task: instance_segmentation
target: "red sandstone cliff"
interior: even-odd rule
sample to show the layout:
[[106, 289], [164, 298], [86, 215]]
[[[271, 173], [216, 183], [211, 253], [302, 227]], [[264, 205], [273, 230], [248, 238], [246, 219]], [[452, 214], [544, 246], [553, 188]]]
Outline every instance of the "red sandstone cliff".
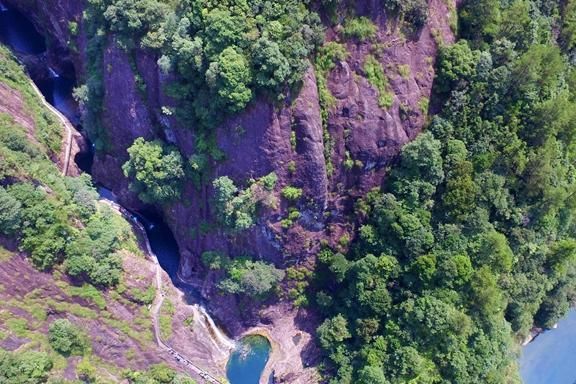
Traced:
[[[455, 40], [449, 25], [451, 8], [445, 0], [429, 0], [430, 12], [427, 25], [414, 36], [404, 36], [392, 20], [388, 20], [376, 1], [357, 1], [357, 13], [369, 16], [379, 27], [377, 41], [372, 43], [346, 42], [349, 58], [338, 63], [328, 76], [328, 86], [337, 101], [329, 114], [327, 128], [333, 143], [332, 162], [335, 171], [328, 176], [324, 154], [323, 128], [315, 74], [312, 65], [305, 75], [300, 92], [289, 105], [278, 107], [261, 100], [254, 102], [242, 113], [217, 128], [217, 141], [227, 160], [215, 164], [211, 178], [227, 175], [241, 185], [249, 179], [275, 172], [278, 177], [276, 195], [286, 184], [303, 188], [305, 197], [298, 207], [302, 217], [287, 231], [279, 223], [286, 215], [287, 207], [281, 204], [278, 209], [264, 211], [254, 228], [240, 235], [231, 236], [217, 229], [195, 237], [201, 223], [213, 222], [210, 206], [212, 190], [208, 185], [199, 190], [188, 184], [180, 201], [162, 209], [165, 218], [172, 229], [181, 251], [181, 275], [203, 281], [206, 293], [210, 295], [213, 276], [206, 276], [198, 258], [204, 250], [219, 250], [232, 254], [246, 253], [282, 265], [296, 262], [311, 264], [322, 240], [337, 245], [342, 235], [352, 233], [354, 222], [351, 209], [355, 198], [382, 184], [388, 167], [403, 146], [420, 132], [426, 121], [426, 108], [434, 77], [434, 63], [439, 43], [449, 43]], [[194, 129], [161, 114], [161, 106], [170, 106], [174, 103], [161, 91], [168, 80], [157, 68], [155, 54], [139, 49], [132, 58], [117, 45], [113, 36], [108, 36], [103, 53], [104, 73], [103, 122], [111, 145], [108, 153], [97, 153], [93, 170], [94, 179], [117, 193], [125, 205], [137, 208], [142, 206], [128, 188], [128, 182], [122, 174], [121, 166], [127, 159], [127, 149], [137, 137], [153, 138], [160, 137], [176, 144], [185, 156], [194, 154]], [[51, 60], [62, 66], [72, 62], [81, 79], [86, 72], [85, 38], [82, 17], [85, 2], [74, 0], [7, 0], [31, 17], [40, 30], [47, 35]], [[382, 64], [394, 95], [393, 107], [384, 110], [378, 106], [378, 92], [366, 79], [363, 69], [364, 59], [373, 53]], [[262, 316], [252, 317], [236, 309], [234, 297], [215, 298], [213, 311], [228, 322], [231, 333], [237, 334], [248, 326], [262, 323]], [[269, 308], [265, 317], [272, 323], [283, 317], [299, 318], [284, 304]], [[138, 89], [136, 75], [141, 76], [147, 86], [145, 96]], [[73, 37], [69, 27], [70, 20], [79, 23], [79, 33]], [[337, 31], [328, 28], [327, 39], [338, 39]], [[293, 129], [296, 135], [296, 148], [292, 148], [290, 137]], [[356, 162], [352, 168], [343, 165], [347, 157]], [[295, 164], [296, 172], [288, 171], [291, 161]], [[134, 73], [134, 61], [138, 73]], [[236, 127], [244, 127], [241, 133]]]

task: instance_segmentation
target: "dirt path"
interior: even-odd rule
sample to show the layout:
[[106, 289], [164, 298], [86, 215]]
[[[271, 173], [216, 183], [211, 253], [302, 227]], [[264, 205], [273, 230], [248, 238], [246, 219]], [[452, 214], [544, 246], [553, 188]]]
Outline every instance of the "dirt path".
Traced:
[[208, 383], [215, 384], [222, 384], [222, 382], [200, 367], [193, 363], [183, 354], [173, 349], [171, 346], [161, 339], [161, 335], [159, 321], [159, 312], [164, 300], [164, 290], [162, 279], [162, 270], [157, 257], [152, 250], [144, 227], [141, 223], [135, 220], [133, 216], [125, 209], [116, 203], [101, 197], [101, 201], [107, 204], [120, 214], [127, 220], [135, 225], [142, 234], [145, 244], [147, 253], [154, 263], [156, 271], [155, 275], [156, 285], [156, 296], [151, 310], [151, 314], [153, 321], [155, 338], [159, 347], [171, 354], [178, 363], [202, 378]]
[[34, 90], [37, 94], [43, 105], [53, 113], [61, 123], [65, 127], [67, 136], [66, 141], [65, 155], [64, 162], [62, 168], [62, 176], [66, 176], [69, 168], [70, 156], [71, 152], [73, 135], [75, 131], [75, 129], [68, 119], [46, 100], [44, 96], [32, 80], [30, 80], [30, 84]]
[[[213, 384], [222, 384], [222, 382], [203, 369], [193, 363], [181, 353], [175, 350], [160, 338], [159, 313], [164, 300], [162, 277], [162, 270], [157, 258], [152, 250], [145, 230], [141, 223], [132, 220], [133, 216], [126, 210], [116, 203], [105, 198], [101, 198], [102, 201], [110, 206], [127, 220], [134, 223], [138, 228], [145, 240], [147, 254], [151, 257], [155, 265], [156, 271], [155, 277], [156, 283], [156, 293], [155, 302], [151, 311], [154, 327], [154, 332], [157, 344], [162, 349], [171, 354], [178, 363], [203, 379], [208, 383]], [[68, 119], [46, 100], [41, 92], [34, 83], [30, 81], [32, 87], [45, 107], [53, 113], [66, 129], [67, 138], [66, 139], [65, 157], [62, 169], [62, 175], [66, 176], [68, 171], [73, 137], [75, 129]]]

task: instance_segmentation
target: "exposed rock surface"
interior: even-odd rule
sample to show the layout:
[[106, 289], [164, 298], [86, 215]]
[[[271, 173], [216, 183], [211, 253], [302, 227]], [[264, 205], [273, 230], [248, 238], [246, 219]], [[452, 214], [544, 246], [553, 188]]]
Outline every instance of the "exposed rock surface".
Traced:
[[[303, 188], [305, 197], [299, 205], [301, 219], [287, 231], [279, 223], [287, 214], [287, 204], [263, 212], [254, 228], [240, 235], [231, 236], [218, 229], [202, 233], [200, 225], [215, 222], [211, 210], [211, 186], [205, 186], [198, 190], [188, 184], [180, 201], [161, 209], [179, 244], [181, 256], [180, 275], [204, 287], [204, 293], [211, 298], [211, 308], [235, 336], [252, 327], [261, 326], [268, 329], [281, 351], [291, 351], [293, 340], [289, 331], [281, 335], [274, 332], [274, 326], [297, 313], [285, 304], [268, 303], [264, 315], [242, 302], [240, 311], [234, 298], [215, 295], [213, 272], [206, 274], [199, 261], [202, 251], [219, 250], [233, 255], [245, 253], [285, 266], [296, 261], [310, 266], [322, 240], [336, 246], [343, 234], [351, 234], [355, 221], [349, 217], [355, 199], [383, 183], [387, 168], [403, 146], [420, 132], [426, 120], [426, 110], [434, 76], [434, 64], [439, 42], [449, 43], [455, 40], [448, 22], [455, 7], [442, 0], [429, 0], [429, 22], [418, 32], [405, 37], [394, 20], [388, 20], [376, 1], [357, 1], [357, 13], [370, 17], [379, 27], [377, 43], [346, 42], [349, 58], [338, 63], [328, 77], [328, 86], [337, 103], [330, 111], [326, 126], [334, 146], [329, 160], [334, 166], [333, 174], [327, 174], [324, 136], [315, 75], [312, 67], [306, 72], [300, 92], [287, 105], [279, 106], [260, 100], [253, 103], [243, 112], [216, 129], [217, 142], [225, 155], [225, 160], [214, 165], [212, 177], [227, 175], [243, 186], [249, 179], [275, 172], [279, 179], [275, 193], [279, 197], [282, 187], [291, 185]], [[154, 54], [139, 49], [131, 58], [115, 42], [111, 35], [103, 52], [104, 72], [103, 122], [109, 139], [110, 150], [96, 155], [93, 171], [96, 180], [113, 190], [125, 205], [137, 209], [144, 207], [128, 189], [128, 182], [122, 174], [121, 166], [127, 159], [126, 150], [137, 137], [153, 138], [160, 137], [175, 144], [186, 158], [194, 153], [194, 129], [161, 114], [161, 107], [174, 105], [161, 91], [169, 79], [159, 73]], [[86, 2], [73, 0], [31, 0], [25, 7], [17, 0], [8, 0], [9, 4], [16, 6], [33, 19], [42, 32], [49, 35], [48, 43], [51, 57], [74, 63], [80, 76], [85, 73], [86, 57], [81, 14]], [[385, 109], [378, 107], [378, 91], [366, 80], [363, 66], [368, 54], [374, 55], [382, 65], [394, 94], [392, 107]], [[278, 378], [294, 374], [295, 365], [284, 363], [275, 367]], [[72, 37], [67, 23], [72, 20], [79, 23], [79, 36]], [[145, 93], [138, 89], [136, 74], [147, 84]], [[327, 29], [328, 40], [339, 39], [334, 29]], [[290, 137], [293, 130], [296, 136], [296, 147], [292, 148]], [[344, 165], [347, 158], [355, 162], [353, 167]], [[303, 324], [295, 323], [293, 329], [306, 328]], [[292, 161], [296, 172], [288, 170]], [[70, 40], [77, 49], [70, 49]], [[203, 234], [191, 237], [192, 232]]]

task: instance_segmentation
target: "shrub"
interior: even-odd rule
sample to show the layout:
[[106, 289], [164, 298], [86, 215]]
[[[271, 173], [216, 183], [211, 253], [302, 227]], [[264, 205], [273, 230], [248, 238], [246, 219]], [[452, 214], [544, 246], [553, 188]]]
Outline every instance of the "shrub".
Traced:
[[375, 24], [369, 19], [365, 17], [360, 17], [347, 20], [344, 26], [343, 33], [346, 38], [353, 38], [357, 39], [362, 42], [367, 40], [371, 40], [375, 38], [377, 32], [377, 28]]
[[57, 319], [50, 325], [48, 334], [49, 342], [52, 348], [64, 356], [75, 355], [81, 355], [86, 348], [86, 341], [80, 329], [75, 326], [67, 319]]
[[386, 76], [380, 63], [374, 56], [370, 55], [366, 57], [364, 65], [364, 71], [368, 82], [378, 90], [379, 94], [378, 103], [381, 108], [391, 108], [394, 99], [394, 95], [389, 90], [388, 78]]
[[96, 368], [92, 364], [88, 358], [84, 358], [77, 364], [76, 368], [76, 372], [79, 378], [85, 382], [90, 383], [95, 381], [97, 377], [96, 376]]
[[230, 261], [228, 257], [219, 252], [213, 251], [206, 251], [208, 252], [203, 252], [201, 257], [204, 265], [210, 269], [214, 270], [223, 269], [228, 265]]
[[272, 265], [261, 261], [254, 261], [243, 259], [238, 260], [234, 260], [227, 269], [227, 278], [221, 281], [219, 285], [221, 289], [228, 293], [237, 294], [246, 294], [255, 298], [262, 298], [268, 295], [284, 277], [285, 272], [276, 268]]
[[78, 102], [81, 106], [87, 105], [89, 102], [89, 90], [87, 85], [83, 84], [73, 89], [73, 97], [77, 103]]
[[288, 186], [284, 188], [283, 188], [281, 193], [284, 198], [290, 201], [295, 201], [301, 198], [303, 192], [301, 188], [297, 188], [292, 186]]
[[131, 178], [130, 189], [137, 193], [139, 198], [144, 202], [149, 203], [163, 203], [172, 201], [180, 197], [184, 173], [183, 161], [179, 152], [174, 148], [168, 147], [160, 141], [147, 142], [141, 137], [135, 140], [133, 144], [128, 150], [130, 158], [122, 167], [125, 176]]
[[272, 191], [275, 187], [278, 179], [277, 175], [273, 172], [260, 178], [259, 180], [268, 191]]

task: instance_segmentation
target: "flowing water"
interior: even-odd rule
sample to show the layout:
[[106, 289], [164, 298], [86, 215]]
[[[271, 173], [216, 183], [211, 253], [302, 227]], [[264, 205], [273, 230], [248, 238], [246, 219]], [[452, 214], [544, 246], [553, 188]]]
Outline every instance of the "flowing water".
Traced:
[[47, 77], [40, 79], [33, 79], [46, 98], [48, 102], [57, 107], [63, 115], [67, 117], [74, 125], [78, 125], [79, 121], [79, 117], [77, 105], [72, 96], [72, 91], [75, 84], [75, 78], [62, 76], [47, 64], [45, 39], [35, 28], [33, 24], [17, 11], [7, 7], [0, 3], [0, 42], [6, 45], [19, 55], [23, 57], [35, 57], [35, 62], [46, 66]]
[[231, 384], [259, 384], [261, 376], [270, 355], [271, 346], [268, 340], [264, 336], [255, 335], [242, 338], [238, 343], [238, 345], [232, 353], [227, 366], [227, 378]]
[[[152, 251], [156, 256], [160, 265], [167, 273], [170, 277], [174, 285], [184, 292], [186, 296], [197, 303], [192, 304], [194, 312], [194, 325], [203, 327], [211, 337], [211, 341], [222, 355], [226, 355], [234, 348], [235, 343], [223, 333], [206, 310], [200, 303], [202, 300], [196, 289], [180, 280], [177, 275], [180, 259], [180, 255], [177, 243], [172, 233], [161, 217], [153, 212], [141, 212], [133, 214], [133, 217], [140, 221], [144, 226]], [[99, 188], [99, 192], [101, 196], [109, 200], [116, 202], [116, 198], [113, 193], [104, 188]]]
[[225, 335], [215, 323], [211, 316], [207, 313], [204, 307], [199, 305], [196, 305], [200, 315], [200, 317], [205, 324], [209, 332], [213, 337], [217, 344], [228, 351], [234, 349], [236, 345], [234, 341], [233, 341]]

